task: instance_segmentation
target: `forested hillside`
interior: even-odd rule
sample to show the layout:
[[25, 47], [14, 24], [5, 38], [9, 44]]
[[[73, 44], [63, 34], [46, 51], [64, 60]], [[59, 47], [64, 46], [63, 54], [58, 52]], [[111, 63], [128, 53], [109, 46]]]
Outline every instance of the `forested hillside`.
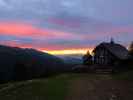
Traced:
[[11, 47], [0, 45], [0, 82], [12, 80], [21, 80], [30, 79], [34, 78], [47, 76], [47, 75], [56, 73], [60, 72], [64, 70], [64, 65], [63, 60], [55, 56], [39, 51], [32, 49], [23, 49], [15, 47]]

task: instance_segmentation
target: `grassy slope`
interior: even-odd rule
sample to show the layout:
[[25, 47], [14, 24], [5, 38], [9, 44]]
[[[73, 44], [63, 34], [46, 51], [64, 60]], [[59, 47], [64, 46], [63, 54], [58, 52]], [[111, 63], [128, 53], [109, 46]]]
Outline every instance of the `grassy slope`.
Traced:
[[[67, 95], [69, 91], [70, 81], [73, 80], [77, 79], [81, 77], [81, 78], [86, 76], [86, 77], [94, 79], [99, 79], [99, 75], [95, 75], [81, 74], [62, 74], [64, 75], [53, 76], [55, 77], [50, 77], [46, 79], [42, 79], [34, 80], [19, 82], [9, 83], [0, 85], [0, 100], [64, 100]], [[101, 78], [105, 78], [107, 77], [103, 77]]]
[[0, 99], [3, 100], [64, 100], [64, 99], [67, 94], [68, 87], [69, 83], [68, 80], [69, 80], [74, 76], [72, 75], [60, 75], [56, 77], [53, 77], [46, 79], [33, 80], [24, 82], [9, 83], [2, 85], [0, 85]]
[[96, 74], [65, 74], [52, 77], [50, 77], [46, 79], [31, 80], [29, 81], [18, 82], [3, 84], [0, 85], [0, 100], [64, 100], [70, 91], [69, 92], [70, 81], [81, 77], [86, 77], [93, 80], [95, 79], [105, 80], [109, 78], [126, 80], [128, 79], [130, 75], [129, 74], [131, 73], [133, 76], [133, 72], [128, 72], [126, 73], [125, 73], [113, 75], [113, 77], [106, 75], [101, 75], [103, 76]]

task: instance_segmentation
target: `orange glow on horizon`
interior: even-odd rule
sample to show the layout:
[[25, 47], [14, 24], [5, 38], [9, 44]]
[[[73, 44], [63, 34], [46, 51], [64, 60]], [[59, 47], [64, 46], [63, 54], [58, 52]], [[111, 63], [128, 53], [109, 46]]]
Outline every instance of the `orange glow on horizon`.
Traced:
[[89, 50], [91, 54], [92, 50], [93, 49], [67, 49], [65, 50], [51, 50], [45, 51], [47, 50], [43, 50], [41, 51], [46, 52], [50, 54], [57, 55], [68, 55], [81, 54], [82, 55], [87, 54], [85, 53]]

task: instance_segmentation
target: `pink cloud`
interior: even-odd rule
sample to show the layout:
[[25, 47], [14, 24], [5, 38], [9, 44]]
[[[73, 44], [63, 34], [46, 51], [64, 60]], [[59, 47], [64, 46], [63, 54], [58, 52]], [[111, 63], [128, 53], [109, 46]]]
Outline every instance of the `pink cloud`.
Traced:
[[5, 34], [9, 35], [22, 36], [24, 35], [29, 36], [34, 34], [35, 35], [38, 33], [43, 33], [44, 35], [48, 35], [48, 32], [38, 28], [30, 24], [28, 24], [20, 22], [0, 22], [0, 34]]
[[28, 23], [18, 22], [0, 22], [0, 34], [8, 35], [21, 36], [31, 36], [29, 37], [33, 36], [37, 37], [52, 38], [67, 38], [67, 37], [71, 38], [75, 38], [76, 35], [70, 33], [62, 32], [55, 30], [47, 29], [38, 27]]
[[[102, 28], [98, 30], [97, 30], [93, 33], [89, 33], [89, 31], [88, 29], [88, 33], [82, 33], [84, 34], [79, 33], [65, 32], [49, 29], [42, 28], [35, 26], [34, 25], [30, 23], [18, 22], [0, 22], [0, 35], [9, 35], [21, 37], [34, 37], [39, 39], [39, 38], [43, 39], [47, 38], [52, 40], [53, 39], [64, 39], [69, 41], [70, 40], [76, 40], [76, 39], [81, 41], [88, 40], [96, 40], [104, 36], [114, 36], [118, 34], [125, 33], [133, 33], [133, 26], [125, 26], [108, 27]], [[57, 44], [58, 45], [52, 45], [46, 44], [43, 46], [41, 45], [40, 47], [33, 44], [19, 43], [21, 42], [13, 41], [1, 41], [0, 43], [3, 44], [14, 46], [33, 48], [40, 49], [38, 50], [43, 50], [66, 49], [70, 49], [74, 48], [77, 49], [86, 48], [86, 45], [82, 44], [78, 45], [73, 45], [66, 47], [65, 45], [61, 45]]]

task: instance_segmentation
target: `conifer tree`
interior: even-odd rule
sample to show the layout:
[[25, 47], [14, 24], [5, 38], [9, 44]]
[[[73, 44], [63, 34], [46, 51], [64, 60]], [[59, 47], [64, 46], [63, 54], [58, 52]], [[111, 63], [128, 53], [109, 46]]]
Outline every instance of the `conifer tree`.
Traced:
[[129, 47], [129, 54], [133, 56], [133, 41], [132, 41]]

